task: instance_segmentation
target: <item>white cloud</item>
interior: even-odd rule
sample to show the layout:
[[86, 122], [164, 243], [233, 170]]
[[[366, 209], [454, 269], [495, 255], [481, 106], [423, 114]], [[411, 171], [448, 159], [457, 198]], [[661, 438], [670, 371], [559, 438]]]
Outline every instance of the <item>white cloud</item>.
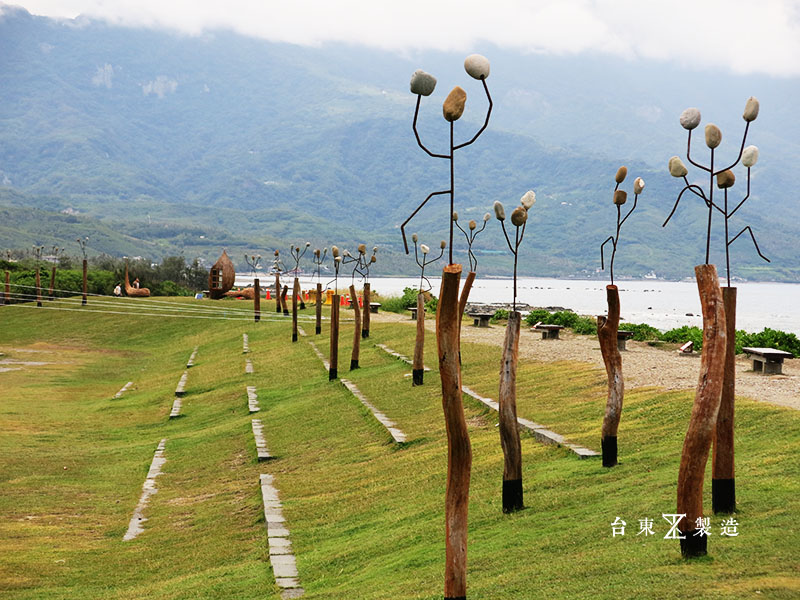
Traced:
[[308, 45], [335, 42], [355, 43], [390, 50], [432, 49], [468, 51], [481, 41], [524, 51], [564, 54], [605, 53], [632, 59], [640, 57], [676, 62], [703, 68], [722, 68], [738, 73], [764, 73], [781, 76], [800, 76], [800, 0], [675, 0], [664, 2], [633, 0], [495, 0], [491, 2], [470, 0], [409, 0], [391, 3], [372, 0], [229, 0], [225, 3], [209, 0], [41, 0], [17, 0], [33, 13], [67, 17], [83, 14], [121, 24], [168, 27], [193, 35], [209, 29], [226, 28], [265, 39]]
[[92, 84], [99, 87], [103, 86], [111, 90], [114, 71], [113, 66], [107, 63], [102, 67], [98, 67], [96, 72], [92, 79]]
[[145, 96], [152, 94], [156, 95], [159, 99], [163, 99], [165, 95], [175, 92], [178, 86], [178, 82], [163, 75], [158, 75], [155, 80], [147, 82], [142, 85], [142, 91]]

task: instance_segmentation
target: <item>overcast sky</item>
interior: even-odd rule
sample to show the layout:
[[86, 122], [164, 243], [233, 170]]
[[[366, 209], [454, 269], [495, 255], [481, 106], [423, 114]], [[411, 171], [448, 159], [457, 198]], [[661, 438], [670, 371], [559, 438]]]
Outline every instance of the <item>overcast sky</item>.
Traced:
[[4, 0], [9, 4], [21, 5], [34, 14], [72, 18], [80, 14], [128, 25], [164, 26], [192, 34], [220, 27], [267, 39], [302, 44], [318, 44], [330, 41], [355, 43], [390, 50], [436, 49], [466, 52], [481, 40], [520, 51], [552, 53], [605, 53], [633, 59], [641, 57], [677, 61], [682, 65], [724, 68], [740, 74], [761, 73], [784, 77], [800, 77], [800, 0], [528, 0], [404, 0], [391, 2], [378, 0]]

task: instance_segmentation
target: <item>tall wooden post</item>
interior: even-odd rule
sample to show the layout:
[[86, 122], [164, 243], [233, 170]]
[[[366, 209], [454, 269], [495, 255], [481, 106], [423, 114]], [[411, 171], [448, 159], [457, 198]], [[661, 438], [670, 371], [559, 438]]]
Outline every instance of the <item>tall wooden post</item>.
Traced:
[[459, 287], [462, 267], [458, 264], [450, 264], [444, 268], [436, 319], [437, 342], [440, 374], [442, 387], [442, 401], [448, 441], [448, 467], [445, 506], [446, 526], [446, 554], [444, 600], [466, 599], [466, 576], [469, 491], [472, 457], [471, 446], [462, 404], [461, 373], [459, 358], [461, 316], [459, 312]]
[[620, 315], [620, 305], [617, 285], [607, 285], [608, 316], [597, 316], [597, 323], [598, 336], [602, 355], [607, 373], [608, 385], [607, 403], [601, 432], [602, 462], [603, 467], [614, 467], [618, 462], [618, 455], [617, 436], [621, 415], [624, 393], [624, 383], [622, 371], [622, 361], [618, 346], [617, 339]]
[[355, 325], [354, 328], [354, 337], [351, 357], [350, 370], [359, 369], [361, 329], [361, 314], [362, 312], [359, 306], [357, 293], [354, 285], [350, 285], [350, 294], [351, 294]]
[[282, 312], [281, 297], [281, 291], [280, 274], [276, 272], [275, 277], [275, 290], [276, 310], [277, 314]]
[[502, 497], [503, 512], [508, 513], [523, 509], [522, 467], [521, 446], [517, 419], [516, 400], [516, 378], [518, 359], [518, 351], [521, 317], [520, 312], [514, 311], [509, 316], [503, 347], [499, 391], [499, 429], [504, 458]]
[[412, 368], [412, 386], [424, 385], [424, 346], [425, 330], [424, 293], [419, 293], [417, 297], [417, 306], [416, 335]]
[[473, 283], [475, 279], [476, 275], [476, 271], [470, 271], [467, 275], [461, 294], [459, 302], [459, 318], [461, 318], [464, 314]]
[[289, 315], [287, 300], [288, 286], [284, 285], [280, 295], [280, 301], [284, 315], [287, 316]]
[[315, 334], [320, 336], [321, 332], [321, 320], [323, 301], [322, 288], [321, 283], [316, 283], [316, 308], [315, 306], [316, 319]]
[[684, 557], [700, 556], [707, 554], [707, 536], [698, 534], [697, 519], [703, 515], [703, 481], [710, 448], [720, 405], [725, 366], [726, 346], [726, 320], [722, 295], [715, 265], [705, 264], [695, 268], [703, 316], [703, 344], [700, 375], [689, 425], [683, 447], [678, 480], [677, 497], [677, 513], [686, 515], [677, 527], [684, 539], [680, 539], [681, 551]]
[[297, 343], [298, 339], [298, 297], [300, 285], [299, 284], [299, 279], [295, 276], [293, 283], [292, 317], [292, 324], [293, 328], [292, 333], [292, 341]]
[[254, 321], [259, 323], [261, 314], [260, 307], [260, 282], [259, 278], [254, 278]]
[[36, 290], [36, 299], [37, 307], [42, 307], [41, 289], [40, 274], [40, 268], [37, 264], [35, 276]]
[[363, 288], [363, 306], [364, 310], [363, 312], [361, 334], [362, 338], [369, 338], [370, 327], [371, 299], [371, 284], [365, 281]]
[[10, 271], [6, 270], [5, 273], [5, 282], [4, 291], [3, 304], [11, 304], [10, 285]]
[[83, 273], [82, 274], [82, 305], [86, 305], [88, 300], [87, 301], [88, 293], [88, 261], [84, 257], [82, 264]]
[[338, 348], [339, 326], [339, 316], [340, 294], [334, 294], [332, 298], [331, 311], [331, 323], [330, 344], [329, 355], [330, 359], [329, 376], [329, 380], [337, 379], [338, 375]]
[[56, 271], [56, 267], [54, 264], [51, 269], [50, 285], [49, 289], [48, 300], [53, 302], [54, 298], [54, 291]]
[[726, 355], [721, 400], [714, 433], [712, 461], [712, 506], [714, 514], [734, 512], [736, 507], [735, 486], [734, 451], [735, 366], [735, 338], [737, 287], [723, 287], [722, 292], [726, 323]]

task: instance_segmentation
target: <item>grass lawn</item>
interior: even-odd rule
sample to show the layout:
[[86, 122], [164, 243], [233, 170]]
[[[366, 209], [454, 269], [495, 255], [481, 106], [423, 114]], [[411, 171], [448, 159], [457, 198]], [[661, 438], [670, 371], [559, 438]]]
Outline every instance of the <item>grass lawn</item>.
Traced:
[[[411, 357], [414, 323], [372, 324], [370, 338], [361, 342], [360, 370], [349, 372], [353, 322], [342, 323], [338, 369], [407, 434], [409, 442], [401, 446], [339, 382], [332, 382], [307, 342], [312, 339], [328, 355], [328, 330], [315, 337], [313, 322], [303, 324], [309, 336], [291, 344], [291, 321], [275, 316], [267, 302], [263, 321], [202, 319], [115, 314], [0, 307], [0, 358], [48, 363], [0, 373], [0, 593], [4, 599], [109, 599], [280, 598], [269, 564], [258, 474], [273, 473], [297, 560], [300, 581], [309, 599], [435, 599], [443, 596], [446, 448], [434, 335], [427, 335], [425, 386], [412, 389], [409, 366], [375, 347], [379, 342]], [[465, 395], [464, 401], [473, 447], [467, 597], [475, 599], [579, 598], [800, 598], [800, 416], [798, 412], [738, 398], [736, 420], [738, 537], [720, 536], [723, 517], [711, 515], [710, 464], [706, 479], [706, 513], [712, 523], [708, 557], [683, 561], [677, 540], [663, 540], [670, 526], [660, 515], [675, 511], [678, 465], [694, 394], [646, 388], [627, 391], [619, 436], [620, 466], [604, 470], [599, 458], [580, 460], [564, 447], [544, 446], [522, 433], [525, 510], [510, 516], [501, 513], [502, 454], [495, 413]], [[521, 362], [518, 375], [518, 414], [598, 451], [605, 400], [605, 374], [584, 364]], [[481, 394], [497, 399], [500, 348], [463, 344], [463, 383]], [[122, 542], [158, 442], [166, 437], [165, 463], [145, 512], [144, 532], [133, 541]], [[168, 419], [176, 385], [195, 345], [200, 349], [189, 373], [181, 418]], [[262, 419], [267, 444], [276, 460], [258, 464], [250, 424], [252, 416]], [[173, 299], [163, 307], [231, 307], [230, 317], [247, 303]], [[257, 386], [261, 413], [248, 415], [246, 385]], [[247, 333], [255, 374], [245, 375], [241, 334]], [[619, 517], [628, 523], [625, 536], [612, 537], [611, 522]], [[644, 518], [652, 519], [654, 536], [636, 535]], [[129, 380], [135, 383], [119, 400], [111, 397]]]

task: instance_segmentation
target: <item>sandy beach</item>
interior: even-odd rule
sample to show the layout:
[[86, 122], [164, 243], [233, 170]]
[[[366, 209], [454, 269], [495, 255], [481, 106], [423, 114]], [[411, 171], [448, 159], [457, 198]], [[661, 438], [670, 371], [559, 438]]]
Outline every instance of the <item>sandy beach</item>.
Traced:
[[[700, 354], [682, 355], [672, 350], [652, 347], [643, 342], [627, 341], [627, 350], [622, 355], [626, 388], [657, 386], [668, 390], [681, 389], [693, 389], [697, 386], [700, 364]], [[753, 371], [751, 362], [742, 355], [737, 357], [736, 366], [737, 373], [736, 392], [737, 396], [800, 410], [800, 359], [785, 360], [782, 375], [764, 375]], [[591, 336], [576, 335], [566, 330], [561, 332], [561, 340], [542, 340], [540, 332], [532, 332], [524, 323], [519, 348], [520, 357], [528, 360], [545, 362], [572, 361], [588, 363], [604, 371], [598, 340]], [[465, 324], [462, 329], [462, 341], [501, 346], [506, 331], [503, 325], [493, 325], [488, 328], [476, 328]], [[408, 322], [414, 324], [407, 316], [394, 313], [381, 313], [372, 317], [376, 321]], [[435, 330], [435, 320], [426, 319], [426, 329]]]

